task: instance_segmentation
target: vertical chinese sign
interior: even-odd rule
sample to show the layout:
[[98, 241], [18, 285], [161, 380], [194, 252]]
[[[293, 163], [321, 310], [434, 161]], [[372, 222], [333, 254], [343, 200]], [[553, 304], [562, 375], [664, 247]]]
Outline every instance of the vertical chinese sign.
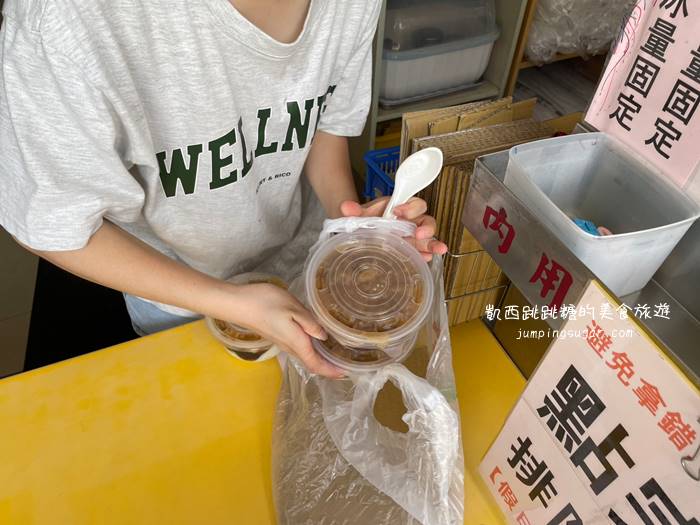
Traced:
[[[534, 272], [529, 278], [529, 283], [537, 288], [541, 300], [547, 302], [550, 308], [561, 308], [573, 282], [572, 276], [566, 268], [548, 256], [543, 250], [539, 255], [539, 260], [534, 268]], [[517, 234], [515, 226], [508, 221], [508, 212], [503, 206], [497, 210], [486, 204], [482, 222], [485, 230], [498, 238], [498, 254], [505, 255], [509, 253]]]
[[[700, 483], [683, 468], [682, 459], [693, 457], [700, 446], [700, 394], [661, 352], [632, 319], [579, 317], [568, 321], [562, 330], [570, 337], [555, 340], [480, 466], [481, 476], [511, 523], [538, 525], [612, 524], [675, 525], [700, 525]], [[579, 305], [614, 310], [618, 307], [594, 281], [584, 293]]]
[[586, 116], [586, 121], [599, 129], [615, 136], [664, 173], [679, 186], [684, 188], [688, 186], [695, 171], [700, 165], [697, 149], [700, 142], [700, 116], [698, 110], [700, 102], [700, 3], [696, 0], [639, 0], [626, 21], [609, 57], [608, 64]]

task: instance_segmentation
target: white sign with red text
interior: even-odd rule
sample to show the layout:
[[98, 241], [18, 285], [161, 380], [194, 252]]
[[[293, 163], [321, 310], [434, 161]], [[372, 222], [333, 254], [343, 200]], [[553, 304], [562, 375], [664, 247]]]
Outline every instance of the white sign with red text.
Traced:
[[[623, 319], [618, 316], [601, 317], [593, 314], [568, 320], [563, 329], [575, 336], [555, 340], [529, 382], [520, 400], [480, 466], [481, 475], [511, 523], [522, 525], [570, 525], [594, 523], [655, 525], [682, 524], [700, 525], [700, 484], [682, 467], [681, 458], [694, 456], [700, 445], [700, 394], [631, 318]], [[595, 283], [590, 283], [578, 306], [608, 304], [613, 312], [619, 306]]]

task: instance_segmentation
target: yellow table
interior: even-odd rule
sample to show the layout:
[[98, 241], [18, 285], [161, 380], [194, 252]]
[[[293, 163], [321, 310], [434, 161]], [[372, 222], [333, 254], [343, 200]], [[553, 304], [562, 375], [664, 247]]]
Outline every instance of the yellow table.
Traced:
[[[0, 380], [0, 524], [102, 525], [117, 524], [231, 524], [260, 525], [275, 523], [270, 480], [270, 446], [273, 411], [281, 378], [276, 362], [249, 364], [231, 358], [208, 333], [202, 321], [16, 376]], [[465, 524], [502, 524], [498, 509], [479, 480], [476, 467], [524, 385], [524, 380], [481, 322], [473, 322], [453, 330], [453, 344], [464, 439], [467, 496]]]

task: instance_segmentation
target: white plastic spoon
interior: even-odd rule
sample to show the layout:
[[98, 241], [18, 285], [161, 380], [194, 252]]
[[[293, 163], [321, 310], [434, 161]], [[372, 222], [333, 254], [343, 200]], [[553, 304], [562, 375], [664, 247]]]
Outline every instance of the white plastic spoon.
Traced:
[[440, 172], [443, 164], [443, 156], [441, 150], [435, 147], [431, 147], [419, 151], [409, 156], [399, 167], [395, 175], [395, 185], [393, 193], [386, 207], [383, 218], [396, 218], [392, 210], [397, 206], [403, 204], [434, 181]]

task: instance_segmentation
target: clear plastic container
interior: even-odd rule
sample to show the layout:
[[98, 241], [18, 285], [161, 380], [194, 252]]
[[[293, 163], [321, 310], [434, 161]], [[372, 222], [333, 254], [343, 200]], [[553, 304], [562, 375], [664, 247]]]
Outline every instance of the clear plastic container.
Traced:
[[418, 251], [406, 241], [393, 233], [371, 230], [358, 230], [351, 233], [337, 234], [319, 247], [307, 263], [304, 279], [306, 299], [309, 307], [329, 334], [328, 342], [314, 341], [317, 350], [332, 363], [347, 370], [356, 371], [373, 370], [391, 362], [401, 361], [410, 353], [420, 328], [429, 313], [434, 294], [433, 284], [429, 268]]
[[[623, 144], [605, 133], [585, 133], [533, 142], [511, 148], [504, 182], [507, 187], [556, 234], [559, 239], [617, 296], [623, 296], [643, 288], [700, 214], [700, 207], [686, 196], [660, 173], [631, 154]], [[574, 223], [573, 218], [587, 219], [612, 231], [611, 236], [596, 236], [584, 231]]]
[[[233, 323], [207, 317], [206, 324], [216, 339], [220, 341], [233, 356], [249, 361], [259, 361], [269, 359], [275, 356], [278, 352], [270, 352], [273, 347], [273, 343], [248, 329]], [[287, 286], [279, 277], [260, 273], [245, 273], [233, 277], [228, 281], [237, 284], [251, 284], [264, 283], [273, 284], [286, 290]]]
[[488, 64], [492, 48], [499, 35], [495, 20], [495, 8], [493, 0], [435, 0], [429, 1], [403, 0], [392, 0], [387, 5], [382, 68], [382, 82], [380, 90], [380, 100], [385, 104], [391, 104], [423, 95], [427, 96], [450, 89], [465, 87], [475, 84], [482, 76]]

